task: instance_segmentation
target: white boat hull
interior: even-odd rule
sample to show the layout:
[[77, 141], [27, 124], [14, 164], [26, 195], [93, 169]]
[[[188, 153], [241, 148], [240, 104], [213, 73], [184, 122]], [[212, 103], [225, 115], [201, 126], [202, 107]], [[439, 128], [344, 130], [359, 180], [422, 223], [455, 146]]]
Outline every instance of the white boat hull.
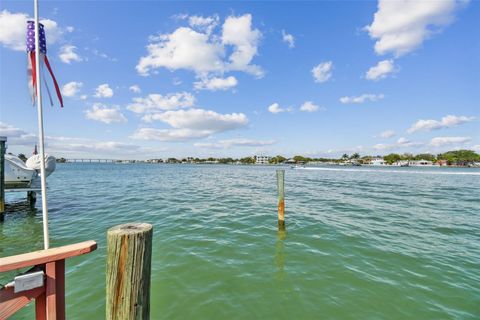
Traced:
[[[5, 157], [5, 188], [23, 188], [30, 187], [33, 181], [37, 179], [40, 175], [41, 158], [38, 154], [28, 158], [25, 164], [20, 158], [10, 154], [6, 154]], [[55, 170], [56, 164], [56, 159], [52, 156], [45, 155], [45, 172], [47, 177]]]
[[5, 188], [14, 187], [29, 187], [31, 183], [37, 176], [37, 172], [35, 169], [29, 168], [25, 164], [22, 160], [15, 156], [6, 154], [5, 157]]

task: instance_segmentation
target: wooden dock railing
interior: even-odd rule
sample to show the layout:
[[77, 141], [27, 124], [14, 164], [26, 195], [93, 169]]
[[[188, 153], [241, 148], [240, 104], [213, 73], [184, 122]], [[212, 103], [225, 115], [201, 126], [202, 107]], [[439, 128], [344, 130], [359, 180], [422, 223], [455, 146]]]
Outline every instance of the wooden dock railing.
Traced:
[[0, 289], [0, 319], [6, 319], [23, 307], [28, 304], [31, 300], [35, 299], [35, 309], [36, 319], [61, 320], [65, 319], [65, 259], [89, 253], [95, 250], [97, 247], [96, 241], [87, 241], [80, 243], [22, 254], [8, 257], [0, 258], [0, 273], [18, 269], [32, 267], [26, 274], [15, 278], [15, 280], [4, 287]]

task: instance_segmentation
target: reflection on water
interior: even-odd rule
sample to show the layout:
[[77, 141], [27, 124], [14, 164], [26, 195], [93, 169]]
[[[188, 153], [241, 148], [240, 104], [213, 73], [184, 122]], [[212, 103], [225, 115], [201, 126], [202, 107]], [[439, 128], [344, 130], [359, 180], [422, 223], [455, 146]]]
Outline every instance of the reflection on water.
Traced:
[[282, 280], [285, 278], [285, 274], [284, 270], [285, 262], [284, 242], [286, 239], [286, 231], [282, 230], [280, 230], [277, 234], [277, 240], [275, 244], [275, 261], [277, 269], [276, 274], [276, 279], [278, 280]]
[[[367, 170], [286, 170], [285, 178], [288, 232], [277, 232], [277, 196], [275, 167], [204, 165], [171, 165], [59, 164], [55, 173], [49, 177], [49, 225], [52, 247], [93, 239], [98, 242], [98, 250], [91, 254], [67, 261], [67, 312], [69, 319], [99, 319], [104, 316], [106, 239], [107, 228], [134, 220], [154, 224], [151, 294], [151, 319], [388, 319], [478, 319], [480, 300], [480, 218], [478, 169], [414, 169], [403, 169], [404, 175], [371, 168]], [[5, 221], [0, 224], [0, 257], [43, 248], [41, 210], [30, 210], [26, 201], [9, 200]], [[32, 319], [32, 308], [16, 315], [15, 319]]]
[[7, 203], [5, 207], [5, 214], [13, 214], [26, 215], [24, 214], [30, 215], [34, 215], [37, 213], [37, 209], [34, 203], [31, 203], [27, 200], [19, 200], [9, 203]]

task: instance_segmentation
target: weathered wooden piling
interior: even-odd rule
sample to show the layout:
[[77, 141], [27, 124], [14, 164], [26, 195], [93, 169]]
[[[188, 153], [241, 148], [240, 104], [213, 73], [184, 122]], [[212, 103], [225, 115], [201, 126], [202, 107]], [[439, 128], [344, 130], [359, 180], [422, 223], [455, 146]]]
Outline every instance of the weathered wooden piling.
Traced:
[[106, 299], [106, 319], [122, 320], [133, 319], [140, 319], [142, 320], [150, 318], [150, 285], [152, 242], [152, 225], [145, 223], [129, 223], [110, 228], [107, 233]]
[[27, 191], [27, 200], [29, 204], [31, 209], [35, 208], [36, 200], [36, 192], [34, 191]]
[[281, 169], [276, 171], [277, 175], [278, 198], [278, 228], [281, 232], [285, 230], [285, 213], [284, 186], [284, 182], [285, 170]]
[[0, 136], [0, 220], [2, 220], [5, 209], [5, 189], [4, 180], [5, 180], [4, 176], [5, 160], [6, 144], [7, 138], [3, 136]]

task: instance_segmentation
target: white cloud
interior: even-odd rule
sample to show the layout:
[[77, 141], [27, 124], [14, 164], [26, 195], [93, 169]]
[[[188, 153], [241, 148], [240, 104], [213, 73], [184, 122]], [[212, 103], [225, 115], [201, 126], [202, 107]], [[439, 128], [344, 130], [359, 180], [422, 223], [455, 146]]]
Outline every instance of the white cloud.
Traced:
[[129, 159], [133, 158], [138, 159], [144, 157], [146, 158], [164, 151], [166, 148], [155, 148], [142, 146], [128, 143], [113, 141], [99, 141], [90, 139], [63, 137], [47, 137], [48, 150], [56, 156], [63, 156], [67, 158], [114, 158]]
[[15, 137], [22, 136], [20, 135], [25, 134], [27, 133], [19, 128], [13, 127], [13, 126], [6, 123], [0, 122], [0, 136]]
[[480, 152], [480, 145], [474, 145], [469, 149], [471, 149], [478, 153]]
[[[18, 51], [26, 51], [25, 38], [26, 26], [28, 20], [34, 20], [25, 13], [12, 13], [7, 10], [2, 10], [0, 13], [0, 43], [7, 48]], [[63, 31], [54, 20], [42, 19], [40, 21], [45, 27], [46, 33], [47, 45], [57, 42], [62, 35]]]
[[270, 145], [277, 143], [273, 140], [256, 140], [239, 138], [237, 139], [233, 139], [221, 140], [217, 142], [213, 143], [208, 142], [206, 143], [195, 143], [194, 146], [196, 147], [210, 149], [226, 149], [234, 147], [258, 147]]
[[90, 152], [94, 153], [101, 152], [103, 153], [108, 152], [116, 152], [128, 150], [138, 152], [140, 146], [118, 142], [112, 141], [95, 142], [91, 141], [91, 142], [86, 139], [80, 139], [81, 142], [66, 143], [56, 144], [53, 146], [55, 149], [59, 149], [65, 152]]
[[452, 127], [469, 122], [473, 121], [476, 117], [458, 116], [452, 115], [448, 115], [439, 120], [431, 120], [433, 119], [425, 120], [419, 120], [412, 125], [407, 131], [409, 133], [413, 133], [419, 131], [429, 131]]
[[108, 98], [112, 97], [114, 93], [112, 89], [109, 86], [109, 84], [100, 84], [96, 89], [95, 93], [95, 97], [100, 98]]
[[211, 110], [195, 109], [183, 110], [169, 111], [162, 113], [148, 114], [144, 117], [147, 122], [157, 120], [168, 124], [174, 129], [139, 128], [131, 137], [135, 139], [167, 141], [181, 141], [191, 139], [195, 139], [208, 137], [216, 133], [232, 130], [243, 127], [248, 123], [248, 119], [243, 113], [220, 114]]
[[166, 123], [177, 129], [190, 129], [200, 131], [204, 130], [208, 131], [212, 131], [212, 133], [231, 130], [245, 126], [248, 122], [248, 118], [242, 113], [220, 114], [214, 111], [201, 109], [189, 109], [187, 110], [182, 110], [170, 111], [149, 115], [145, 115], [152, 120], [158, 120]]
[[332, 75], [333, 65], [332, 61], [326, 61], [328, 62], [323, 62], [314, 67], [311, 71], [316, 83], [322, 83], [328, 81], [331, 77]]
[[180, 14], [175, 14], [170, 17], [171, 19], [178, 20], [185, 20], [189, 18], [189, 15], [184, 13], [178, 13]]
[[460, 144], [464, 144], [471, 141], [473, 139], [469, 137], [436, 137], [431, 139], [430, 144], [431, 146], [436, 147], [443, 147], [441, 146]]
[[63, 85], [63, 86], [61, 90], [63, 96], [70, 97], [72, 97], [76, 95], [80, 90], [83, 86], [83, 83], [81, 82], [77, 82], [73, 81]]
[[380, 100], [384, 98], [384, 94], [363, 94], [359, 96], [349, 96], [351, 97], [345, 96], [340, 98], [339, 101], [343, 104], [360, 104], [369, 101], [374, 102]]
[[141, 58], [135, 69], [142, 75], [148, 75], [152, 70], [163, 67], [171, 70], [184, 69], [191, 70], [198, 74], [203, 74], [211, 72], [221, 71], [225, 68], [222, 59], [224, 53], [224, 49], [220, 43], [213, 43], [209, 41], [209, 35], [198, 32], [186, 27], [180, 27], [171, 34], [164, 34], [152, 39], [154, 41], [147, 46], [148, 55]]
[[[164, 152], [165, 148], [151, 147], [145, 147], [137, 145], [120, 142], [110, 141], [100, 141], [89, 139], [73, 137], [55, 136], [46, 136], [45, 141], [48, 152], [58, 157], [61, 156], [68, 158], [79, 158], [83, 157], [88, 158], [97, 158], [100, 156], [107, 158], [111, 157], [134, 158], [139, 158], [139, 155], [147, 155], [148, 158], [154, 153]], [[36, 135], [4, 123], [0, 123], [0, 136], [7, 136], [9, 147], [12, 152], [18, 153], [22, 152], [26, 154], [32, 151], [34, 144], [39, 143]]]
[[373, 146], [373, 149], [378, 150], [387, 150], [395, 148], [395, 145], [387, 144], [377, 144]]
[[133, 99], [133, 103], [127, 106], [127, 109], [136, 113], [140, 113], [155, 112], [167, 110], [172, 110], [185, 107], [192, 107], [195, 102], [195, 98], [192, 94], [185, 92], [180, 92], [178, 93], [171, 93], [164, 96], [160, 94], [150, 94], [146, 97], [142, 98], [138, 97]]
[[391, 130], [387, 130], [382, 132], [381, 132], [379, 136], [382, 138], [390, 138], [395, 136], [396, 135], [395, 131]]
[[212, 32], [218, 24], [219, 22], [219, 17], [218, 15], [208, 16], [206, 17], [193, 15], [188, 17], [188, 20], [190, 27], [195, 28], [200, 31], [204, 32], [208, 35], [212, 33]]
[[377, 63], [377, 65], [370, 68], [366, 73], [365, 77], [369, 80], [378, 80], [386, 78], [389, 74], [396, 72], [396, 69], [393, 60], [383, 60]]
[[70, 33], [74, 32], [75, 28], [72, 26], [67, 26], [66, 29], [67, 32]]
[[99, 141], [90, 139], [62, 137], [47, 137], [48, 151], [56, 156], [62, 156], [68, 158], [108, 158], [133, 159], [146, 158], [161, 154], [165, 151], [165, 148], [153, 147], [146, 147], [128, 143], [113, 141]]
[[389, 144], [377, 144], [373, 146], [373, 149], [378, 150], [386, 150], [399, 149], [406, 148], [419, 147], [424, 145], [424, 143], [418, 142], [413, 142], [403, 137], [401, 137], [395, 142], [397, 143]]
[[138, 128], [129, 138], [140, 140], [145, 140], [168, 141], [183, 141], [187, 140], [192, 139], [204, 138], [212, 134], [210, 131], [201, 131], [186, 129], [167, 129], [145, 128]]
[[6, 136], [8, 145], [18, 145], [31, 146], [38, 142], [36, 135], [27, 132], [19, 128], [13, 126], [6, 123], [0, 122], [0, 136]]
[[105, 59], [112, 62], [117, 62], [118, 60], [117, 58], [113, 57], [111, 57], [105, 53], [98, 50], [94, 48], [89, 50], [94, 54], [94, 55], [103, 59]]
[[233, 45], [234, 47], [233, 51], [229, 58], [230, 63], [227, 67], [227, 70], [243, 71], [254, 75], [261, 78], [264, 74], [263, 70], [258, 66], [249, 64], [257, 52], [258, 43], [262, 35], [258, 29], [252, 29], [252, 18], [251, 14], [244, 14], [246, 15], [236, 17], [234, 16], [229, 16], [225, 21], [222, 30], [222, 43], [225, 45]]
[[290, 48], [294, 48], [295, 46], [295, 39], [293, 35], [292, 34], [288, 34], [285, 30], [282, 30], [282, 38], [285, 43], [287, 43], [288, 47]]
[[[138, 73], [145, 76], [159, 68], [166, 68], [170, 70], [186, 69], [195, 72], [197, 76], [205, 77], [211, 74], [219, 75], [229, 71], [242, 71], [259, 77], [263, 76], [263, 70], [258, 66], [251, 64], [252, 59], [257, 53], [258, 43], [261, 37], [260, 31], [252, 28], [252, 17], [249, 13], [238, 17], [231, 16], [226, 19], [223, 25], [221, 34], [211, 34], [216, 22], [216, 18], [208, 17], [189, 16], [190, 27], [180, 27], [170, 34], [165, 34], [150, 37], [150, 42], [147, 46], [148, 54], [140, 59], [136, 67]], [[226, 58], [227, 49], [232, 53]]]
[[194, 143], [194, 146], [198, 148], [211, 149], [224, 149], [225, 147], [219, 143], [201, 142], [197, 142], [199, 143]]
[[141, 91], [140, 87], [137, 85], [133, 85], [129, 87], [129, 90], [135, 93], [140, 93]]
[[275, 140], [260, 140], [244, 139], [238, 138], [236, 139], [220, 140], [219, 143], [228, 147], [238, 146], [245, 147], [254, 147], [271, 145], [276, 143]]
[[231, 88], [234, 88], [238, 83], [237, 79], [236, 78], [232, 76], [228, 76], [227, 78], [220, 78], [216, 77], [212, 78], [202, 78], [201, 80], [194, 83], [194, 88], [198, 90], [208, 90], [212, 91], [223, 90], [227, 90]]
[[398, 57], [414, 50], [433, 34], [439, 32], [453, 20], [455, 10], [469, 1], [462, 0], [422, 1], [403, 0], [401, 1], [380, 0], [378, 3], [378, 9], [374, 16], [372, 24], [366, 27], [371, 38], [376, 40], [375, 47], [376, 54], [381, 54], [392, 53]]
[[70, 64], [72, 61], [77, 62], [83, 61], [82, 57], [77, 53], [75, 52], [76, 48], [76, 46], [70, 45], [65, 45], [60, 48], [60, 50], [59, 57], [61, 61], [65, 63]]
[[86, 95], [81, 95], [80, 98], [82, 100], [86, 100], [88, 96]]
[[320, 108], [319, 106], [315, 104], [311, 101], [307, 101], [303, 103], [300, 108], [300, 111], [307, 112], [314, 112], [319, 110]]
[[287, 109], [282, 109], [278, 103], [273, 103], [268, 107], [268, 111], [275, 114], [288, 111], [287, 110]]
[[110, 108], [105, 105], [100, 103], [96, 103], [92, 105], [92, 109], [86, 111], [86, 118], [89, 119], [103, 122], [107, 124], [115, 122], [123, 123], [121, 122], [127, 122], [126, 117], [119, 111], [119, 107], [114, 106]]

